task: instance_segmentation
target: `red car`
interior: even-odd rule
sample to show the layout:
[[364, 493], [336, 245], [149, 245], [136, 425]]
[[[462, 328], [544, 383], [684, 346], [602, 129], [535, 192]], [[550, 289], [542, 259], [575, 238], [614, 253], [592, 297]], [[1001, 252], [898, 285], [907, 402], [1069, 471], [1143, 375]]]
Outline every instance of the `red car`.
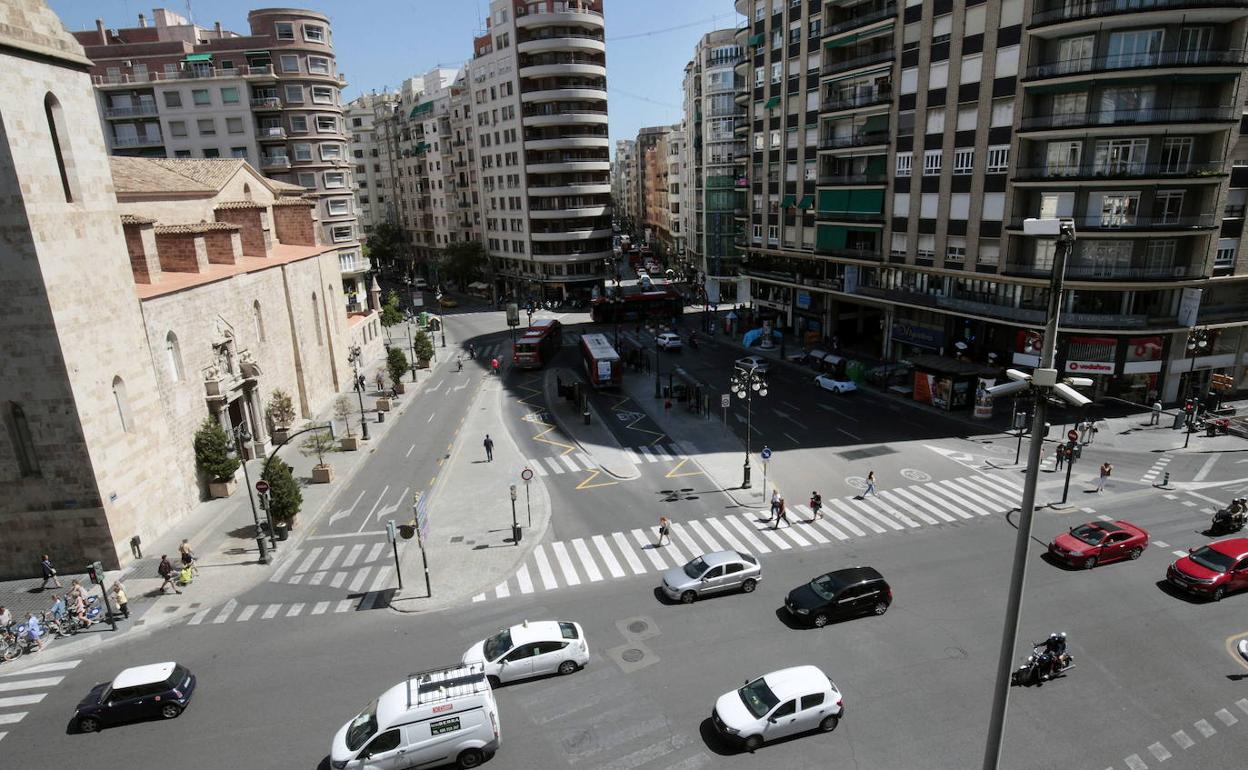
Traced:
[[1090, 569], [1098, 564], [1124, 559], [1137, 559], [1148, 545], [1149, 535], [1144, 529], [1125, 521], [1119, 520], [1114, 522], [1094, 521], [1074, 527], [1067, 533], [1060, 534], [1049, 544], [1049, 552], [1051, 556], [1072, 566]]
[[1170, 565], [1167, 571], [1167, 580], [1171, 585], [1184, 591], [1218, 601], [1227, 593], [1248, 587], [1248, 538], [1230, 538], [1221, 541], [1217, 541], [1193, 550], [1189, 548], [1189, 555], [1180, 558]]

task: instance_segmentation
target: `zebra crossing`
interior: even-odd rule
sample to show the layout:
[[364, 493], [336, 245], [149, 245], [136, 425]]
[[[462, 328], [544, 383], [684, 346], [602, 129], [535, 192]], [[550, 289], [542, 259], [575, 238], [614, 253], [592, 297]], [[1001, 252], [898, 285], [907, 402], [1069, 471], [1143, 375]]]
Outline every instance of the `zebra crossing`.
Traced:
[[[599, 470], [601, 466], [584, 452], [573, 452], [541, 458], [526, 458], [527, 467], [531, 468], [538, 476], [545, 476]], [[686, 458], [687, 454], [679, 449], [673, 444], [656, 444], [624, 448], [623, 452], [630, 462], [638, 464], [672, 461]]]
[[966, 521], [1014, 509], [1020, 505], [1022, 488], [1008, 478], [980, 474], [884, 490], [868, 498], [848, 497], [825, 500], [821, 518], [811, 522], [812, 510], [806, 505], [790, 505], [792, 525], [774, 530], [765, 520], [768, 512], [749, 511], [671, 523], [671, 543], [654, 548], [654, 530], [635, 529], [537, 545], [515, 574], [492, 589], [474, 596], [472, 602], [498, 599], [662, 571], [681, 565], [699, 554], [726, 549], [745, 551], [756, 555], [822, 546], [862, 537]]
[[[384, 584], [392, 567], [386, 563], [392, 560], [386, 541], [370, 543], [358, 543], [351, 545], [311, 546], [307, 545], [294, 549], [269, 577], [269, 582], [280, 583], [291, 585], [324, 586], [334, 589], [344, 589], [354, 594], [364, 590], [365, 585]], [[374, 587], [366, 590], [371, 591], [380, 590]]]
[[75, 659], [34, 665], [11, 673], [0, 672], [0, 742], [6, 737], [13, 726], [22, 721], [29, 713], [26, 707], [34, 706], [45, 699], [50, 690], [62, 682], [68, 672], [74, 669], [81, 663], [81, 659]]
[[1153, 483], [1157, 477], [1163, 473], [1173, 458], [1170, 456], [1162, 456], [1146, 471], [1141, 480], [1145, 482]]

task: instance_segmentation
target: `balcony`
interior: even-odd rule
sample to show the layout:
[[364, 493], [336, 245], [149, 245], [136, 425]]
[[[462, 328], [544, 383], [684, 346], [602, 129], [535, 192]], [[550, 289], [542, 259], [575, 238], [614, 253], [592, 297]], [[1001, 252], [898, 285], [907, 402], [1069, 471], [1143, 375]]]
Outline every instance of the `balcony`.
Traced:
[[843, 72], [879, 63], [894, 60], [896, 53], [892, 47], [886, 50], [868, 53], [844, 59], [825, 61], [821, 67], [821, 75], [829, 75]]
[[1134, 69], [1200, 67], [1239, 67], [1248, 62], [1248, 53], [1242, 49], [1219, 50], [1167, 51], [1149, 54], [1125, 54], [1042, 63], [1027, 68], [1025, 81]]
[[[1112, 232], [1206, 230], [1220, 226], [1220, 218], [1211, 213], [1185, 216], [1129, 216], [1105, 217], [1097, 215], [1073, 218], [1079, 231], [1108, 231]], [[1014, 217], [1007, 224], [1007, 229], [1021, 231], [1025, 217]]]
[[827, 24], [823, 30], [823, 37], [825, 38], [858, 28], [869, 24], [896, 16], [897, 12], [897, 5], [891, 2], [856, 6], [853, 10], [862, 12], [849, 18], [837, 19], [835, 15], [827, 20]]
[[277, 168], [290, 168], [291, 164], [290, 156], [285, 155], [266, 155], [261, 157], [260, 164], [262, 169]]
[[284, 127], [262, 127], [257, 130], [257, 137], [262, 140], [285, 140], [287, 136], [286, 131]]
[[[1168, 281], [1203, 278], [1203, 264], [1189, 265], [1134, 265], [1124, 266], [1082, 263], [1075, 257], [1066, 266], [1065, 279], [1076, 281]], [[1039, 264], [1025, 258], [1018, 261], [1007, 261], [1000, 273], [1004, 275], [1021, 277], [1048, 278], [1052, 276], [1052, 265], [1046, 261]]]
[[251, 107], [254, 109], [265, 110], [280, 110], [282, 106], [281, 101], [277, 96], [270, 97], [255, 97], [250, 100]]
[[126, 107], [112, 107], [104, 109], [104, 114], [106, 118], [118, 118], [153, 117], [158, 115], [158, 109], [155, 103], [142, 103], [138, 105]]
[[888, 174], [884, 172], [843, 175], [822, 174], [817, 176], [816, 186], [860, 185], [867, 184], [887, 184]]
[[888, 215], [882, 212], [852, 211], [828, 211], [820, 210], [816, 212], [818, 222], [856, 222], [881, 223], [885, 221]]
[[163, 146], [163, 139], [159, 136], [154, 137], [145, 135], [141, 136], [112, 137], [112, 145], [117, 148], [154, 147]]
[[891, 135], [888, 131], [859, 132], [848, 136], [821, 136], [818, 150], [830, 150], [877, 145], [885, 145], [889, 143]]
[[852, 93], [837, 94], [821, 103], [821, 112], [834, 112], [872, 105], [890, 102], [892, 98], [891, 87], [881, 88], [873, 88], [859, 89]]
[[[864, 285], [860, 285], [855, 293], [862, 295], [906, 304], [953, 310], [962, 313], [1009, 319], [1017, 321], [1040, 324], [1044, 322], [1047, 314], [1045, 310], [1017, 307], [980, 300], [970, 297], [949, 297], [903, 288], [887, 289]], [[1063, 314], [1064, 321], [1067, 315]]]
[[1192, 107], [1102, 110], [1088, 113], [1036, 115], [1022, 118], [1019, 131], [1030, 131], [1079, 128], [1101, 126], [1180, 123], [1228, 122], [1240, 120], [1234, 107], [1228, 106]]
[[823, 247], [816, 244], [814, 252], [818, 255], [874, 262], [883, 262], [883, 254], [879, 248], [862, 249], [845, 247], [841, 248]]
[[1037, 3], [1029, 26], [1033, 27], [1083, 19], [1090, 19], [1128, 13], [1206, 8], [1231, 8], [1243, 11], [1244, 7], [1242, 0], [1049, 0], [1049, 2]]
[[228, 78], [263, 76], [271, 77], [273, 73], [272, 65], [250, 66], [227, 68], [197, 67], [173, 72], [151, 71], [144, 73], [129, 73], [113, 75], [96, 75], [91, 78], [95, 86], [120, 86], [193, 79]]
[[1177, 163], [1172, 162], [1154, 163], [1117, 163], [1111, 166], [1099, 166], [1091, 164], [1056, 166], [1019, 167], [1014, 170], [1013, 181], [1020, 182], [1031, 181], [1053, 183], [1057, 180], [1084, 181], [1161, 178], [1203, 178], [1215, 181], [1227, 175], [1224, 169], [1225, 161], [1216, 161]]

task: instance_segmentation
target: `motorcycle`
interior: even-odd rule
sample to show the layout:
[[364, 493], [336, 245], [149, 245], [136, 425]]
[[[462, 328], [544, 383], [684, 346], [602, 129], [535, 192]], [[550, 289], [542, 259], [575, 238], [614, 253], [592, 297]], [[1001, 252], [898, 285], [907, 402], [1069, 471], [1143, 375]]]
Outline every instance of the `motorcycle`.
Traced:
[[699, 343], [696, 334], [691, 334], [689, 338], [689, 343], [691, 348], [695, 349], [699, 349]]
[[1011, 684], [1018, 686], [1038, 685], [1049, 679], [1054, 679], [1074, 667], [1073, 658], [1069, 653], [1062, 653], [1059, 657], [1057, 667], [1053, 667], [1052, 655], [1043, 643], [1033, 644], [1033, 651], [1024, 664], [1019, 667], [1011, 676]]
[[1236, 498], [1230, 505], [1215, 512], [1211, 521], [1210, 531], [1215, 534], [1224, 534], [1239, 531], [1244, 527], [1248, 508], [1248, 501], [1244, 498]]

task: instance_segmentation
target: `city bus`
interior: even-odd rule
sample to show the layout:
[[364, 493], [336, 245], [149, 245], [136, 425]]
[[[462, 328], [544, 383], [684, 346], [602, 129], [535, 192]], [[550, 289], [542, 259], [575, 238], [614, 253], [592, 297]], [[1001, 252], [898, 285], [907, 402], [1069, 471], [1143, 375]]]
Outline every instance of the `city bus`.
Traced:
[[513, 345], [513, 361], [515, 367], [535, 369], [543, 367], [554, 358], [562, 344], [562, 324], [556, 319], [539, 319], [523, 332]]
[[597, 323], [621, 323], [653, 320], [668, 324], [683, 313], [683, 299], [674, 289], [664, 286], [647, 291], [622, 294], [618, 297], [599, 296], [591, 302], [591, 320]]
[[581, 338], [580, 347], [588, 381], [595, 388], [615, 387], [621, 385], [623, 373], [620, 357], [603, 334], [584, 334]]

